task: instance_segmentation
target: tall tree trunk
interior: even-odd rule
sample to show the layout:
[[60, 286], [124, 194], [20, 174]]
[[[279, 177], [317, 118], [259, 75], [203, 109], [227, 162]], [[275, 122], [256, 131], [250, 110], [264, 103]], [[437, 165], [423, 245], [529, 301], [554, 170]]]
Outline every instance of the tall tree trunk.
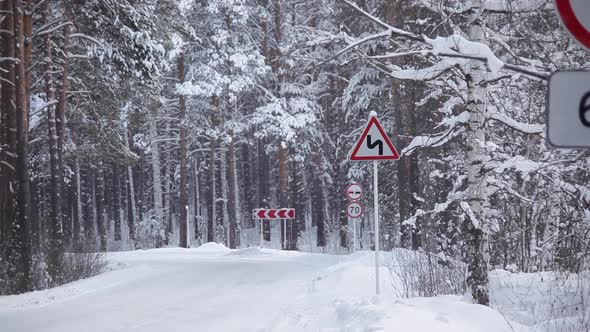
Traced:
[[[282, 56], [280, 47], [283, 41], [283, 23], [282, 0], [274, 0], [274, 20], [275, 44], [270, 53], [271, 61], [271, 66], [277, 78], [277, 95], [281, 97], [281, 86], [283, 83], [285, 78], [285, 74], [282, 70]], [[287, 142], [279, 139], [278, 154], [279, 180], [279, 203], [282, 208], [287, 208], [290, 206], [289, 195], [289, 170], [288, 151]], [[289, 248], [285, 234], [284, 223], [281, 223], [281, 238], [282, 248], [285, 250]]]
[[143, 165], [145, 164], [145, 154], [142, 148], [139, 152], [140, 159], [136, 167], [137, 177], [137, 199], [136, 210], [138, 214], [138, 219], [140, 222], [144, 220], [144, 215], [143, 217], [144, 209], [144, 201], [145, 177]]
[[157, 141], [158, 136], [157, 127], [157, 123], [154, 115], [154, 119], [150, 119], [150, 137], [151, 141], [150, 148], [152, 156], [153, 193], [154, 205], [154, 216], [157, 222], [162, 224], [166, 229], [166, 223], [164, 219], [163, 208], [163, 203], [162, 186], [160, 166], [160, 158], [159, 147]]
[[[164, 162], [164, 193], [163, 204], [165, 223], [165, 228], [166, 232], [165, 237], [165, 241], [166, 245], [170, 245], [174, 227], [173, 226], [173, 201], [174, 199], [171, 190], [171, 185], [174, 180], [174, 170], [171, 162], [172, 158], [172, 154], [170, 146], [166, 145], [168, 151], [165, 155]], [[169, 121], [166, 125], [165, 132], [170, 132], [170, 124]]]
[[290, 196], [292, 204], [290, 207], [295, 209], [296, 219], [290, 220], [288, 222], [288, 234], [289, 250], [298, 250], [298, 239], [301, 229], [304, 229], [306, 200], [303, 194], [303, 186], [304, 186], [301, 166], [296, 162], [292, 162], [290, 167], [292, 180], [290, 184]]
[[85, 219], [83, 214], [81, 192], [81, 179], [79, 158], [75, 156], [74, 161], [74, 173], [76, 205], [76, 217], [74, 221], [74, 247], [76, 251], [82, 250], [83, 238], [83, 234], [85, 234], [85, 229], [83, 220]]
[[105, 209], [104, 190], [105, 184], [104, 167], [102, 161], [98, 161], [97, 166], [96, 187], [95, 191], [96, 211], [96, 219], [97, 227], [100, 243], [100, 251], [105, 252], [107, 251], [107, 238], [105, 224]]
[[[401, 239], [400, 244], [402, 248], [412, 248], [412, 226], [403, 222], [415, 214], [412, 207], [413, 200], [411, 183], [415, 181], [412, 166], [412, 161], [413, 156], [406, 156], [397, 162], [398, 198], [400, 221]], [[404, 98], [411, 89], [406, 86], [412, 83], [392, 79], [391, 83], [390, 102], [395, 105], [394, 114], [395, 132], [398, 133], [396, 145], [399, 149], [403, 149], [411, 140], [409, 113], [413, 112], [408, 103], [404, 102]], [[388, 1], [386, 5], [385, 16], [387, 22], [393, 25], [399, 24], [404, 20], [403, 11], [403, 1], [394, 0], [396, 1]], [[395, 59], [397, 65], [404, 60]], [[407, 98], [413, 103], [413, 99]]]
[[[249, 143], [245, 143], [241, 145], [241, 158], [242, 162], [239, 168], [235, 167], [241, 171], [242, 187], [241, 197], [243, 197], [244, 205], [244, 209], [247, 213], [251, 213], [252, 210], [257, 207], [259, 189], [254, 187], [256, 180], [255, 172], [256, 168], [256, 158], [253, 158], [251, 151], [251, 147]], [[244, 218], [245, 223], [244, 227], [249, 228], [257, 227], [253, 218]]]
[[230, 244], [233, 249], [239, 246], [239, 232], [241, 228], [241, 221], [240, 200], [239, 189], [238, 174], [236, 164], [236, 155], [234, 139], [232, 134], [232, 138], [229, 144], [228, 156], [229, 162], [229, 195], [228, 200], [230, 207], [230, 222], [229, 229], [230, 239]]
[[[258, 189], [258, 199], [256, 208], [269, 208], [270, 192], [270, 170], [268, 157], [266, 154], [265, 149], [266, 145], [264, 139], [257, 139], [256, 142], [257, 146], [256, 153], [257, 168], [256, 175], [256, 186]], [[271, 239], [270, 223], [267, 219], [262, 222], [264, 241], [270, 241]]]
[[122, 238], [121, 229], [121, 220], [120, 215], [121, 203], [120, 188], [119, 190], [120, 183], [119, 168], [117, 164], [113, 163], [112, 169], [113, 171], [113, 180], [112, 178], [113, 184], [112, 188], [113, 202], [113, 209], [114, 215], [113, 213], [114, 225], [114, 240], [119, 242]]
[[[50, 174], [51, 191], [50, 189], [50, 215], [49, 213], [50, 235], [49, 248], [47, 257], [48, 271], [52, 278], [58, 278], [58, 274], [61, 269], [63, 249], [64, 251], [62, 217], [62, 174], [60, 173], [56, 127], [56, 120], [54, 108], [50, 106], [47, 109], [48, 131]], [[45, 92], [47, 97], [47, 103], [53, 99], [53, 78], [51, 73], [52, 69], [52, 58], [50, 34], [45, 35], [45, 46], [47, 49], [47, 67]]]
[[[486, 139], [485, 130], [486, 113], [485, 104], [486, 92], [482, 84], [484, 80], [485, 64], [473, 63], [466, 75], [468, 91], [468, 102], [467, 106], [470, 113], [468, 124], [467, 139], [468, 186], [467, 190], [468, 208], [467, 242], [468, 246], [468, 277], [467, 282], [471, 290], [472, 295], [475, 302], [484, 305], [489, 305], [488, 276], [488, 253], [486, 225], [488, 199], [485, 188], [485, 177], [483, 167], [485, 159], [485, 143]], [[470, 29], [470, 41], [486, 43], [481, 20], [477, 16]]]
[[26, 79], [26, 72], [32, 63], [26, 63], [25, 50], [26, 44], [31, 41], [25, 41], [24, 28], [24, 14], [26, 10], [31, 8], [31, 1], [27, 0], [26, 3], [16, 0], [14, 0], [14, 18], [15, 48], [16, 58], [20, 60], [16, 65], [15, 78], [16, 87], [15, 91], [17, 142], [16, 150], [17, 156], [18, 217], [12, 228], [13, 237], [18, 248], [18, 253], [16, 263], [16, 268], [18, 279], [17, 290], [22, 291], [26, 290], [30, 287], [31, 265], [31, 245], [29, 236], [30, 210], [31, 197], [29, 175], [28, 150], [28, 122], [29, 116], [27, 91], [29, 91]]
[[[129, 238], [133, 240], [135, 239], [135, 226], [137, 222], [137, 210], [136, 205], [135, 190], [133, 173], [133, 169], [131, 165], [127, 165], [127, 187], [129, 200], [128, 198], [129, 209], [128, 214]], [[124, 129], [124, 139], [125, 147], [130, 151], [129, 136], [129, 131], [126, 124], [128, 123], [124, 122], [123, 131]]]
[[[67, 92], [68, 88], [69, 70], [69, 60], [67, 55], [69, 51], [69, 43], [70, 25], [63, 27], [63, 39], [62, 52], [64, 56], [62, 67], [62, 74], [60, 86], [59, 85], [58, 102], [56, 108], [56, 127], [58, 155], [58, 164], [60, 176], [59, 181], [61, 181], [61, 196], [65, 198], [68, 190], [64, 180], [65, 180], [64, 161], [63, 155], [65, 143], [66, 115]], [[72, 233], [70, 221], [67, 214], [69, 204], [69, 200], [61, 200], [62, 208], [62, 214], [61, 218], [62, 222], [63, 241], [69, 242]], [[68, 247], [70, 243], [66, 243], [66, 247]]]
[[[1, 146], [0, 153], [0, 260], [0, 265], [7, 274], [3, 278], [14, 282], [4, 287], [10, 293], [18, 293], [26, 291], [27, 283], [19, 279], [19, 271], [14, 270], [19, 259], [19, 249], [17, 239], [14, 238], [13, 230], [18, 218], [17, 195], [14, 189], [17, 182], [17, 174], [16, 170], [18, 166], [17, 155], [17, 111], [15, 107], [16, 91], [15, 87], [16, 79], [16, 61], [7, 61], [5, 70], [0, 71], [2, 79], [0, 83], [0, 142]], [[6, 59], [16, 59], [15, 47], [14, 0], [0, 2], [0, 8], [7, 14], [2, 23], [2, 28], [5, 32], [0, 33], [2, 52], [2, 57]]]
[[199, 167], [199, 162], [196, 155], [193, 160], [194, 184], [194, 238], [201, 242], [202, 240], [201, 229], [201, 225], [200, 223], [202, 219], [201, 196], [200, 190], [201, 190], [200, 176]]
[[[270, 197], [270, 168], [268, 158], [266, 154], [264, 139], [256, 139], [256, 159], [258, 168], [256, 173], [256, 183], [258, 190], [257, 195], [256, 208], [268, 208]], [[260, 4], [265, 12], [265, 15], [260, 15], [261, 20], [262, 38], [261, 53], [264, 57], [265, 61], [267, 65], [274, 65], [272, 59], [271, 51], [269, 45], [269, 15], [266, 14], [269, 10], [269, 0], [260, 0]], [[271, 240], [271, 229], [269, 220], [261, 221], [263, 234], [263, 238], [266, 242]]]
[[104, 176], [103, 174], [104, 186], [103, 197], [105, 204], [105, 225], [107, 240], [110, 239], [110, 235], [112, 234], [113, 207], [112, 187], [112, 175], [111, 177], [112, 170], [109, 164], [104, 164]]
[[[287, 149], [282, 141], [279, 145], [278, 159], [279, 165], [279, 202], [281, 208], [286, 208], [290, 207], [289, 192], [289, 165], [287, 151]], [[281, 222], [281, 233], [282, 247], [285, 251], [290, 248], [290, 244], [286, 242], [290, 235], [291, 234], [287, 234], [287, 238], [284, 237], [287, 230], [284, 229], [285, 223]]]
[[83, 215], [87, 217], [83, 220], [84, 226], [84, 242], [81, 248], [85, 251], [96, 249], [95, 242], [95, 235], [96, 216], [94, 196], [94, 187], [95, 187], [93, 170], [91, 164], [86, 164], [87, 166], [81, 170], [81, 178], [83, 191], [82, 192], [82, 197]]
[[[187, 146], [186, 137], [187, 133], [185, 119], [186, 108], [185, 103], [185, 98], [181, 93], [179, 96], [179, 109], [180, 131], [180, 146], [179, 150], [180, 168], [180, 192], [179, 196], [180, 218], [180, 239], [179, 243], [180, 247], [188, 248], [190, 244], [187, 239], [188, 231], [188, 203], [187, 180]], [[184, 53], [181, 53], [178, 58], [178, 75], [179, 83], [182, 84], [185, 79], [185, 72]]]
[[[216, 208], [217, 195], [216, 194], [217, 190], [216, 175], [216, 157], [217, 139], [214, 137], [210, 137], [209, 157], [208, 164], [209, 190], [209, 202], [208, 207], [209, 209], [207, 227], [207, 241], [211, 242], [216, 240], [217, 209]], [[211, 115], [211, 122], [212, 128], [216, 128], [217, 122], [216, 112], [217, 110], [217, 98], [213, 97], [213, 107]]]
[[317, 247], [325, 247], [327, 244], [327, 231], [325, 222], [326, 218], [324, 214], [324, 200], [323, 196], [324, 192], [324, 188], [323, 171], [321, 166], [322, 158], [319, 146], [313, 156], [314, 162], [314, 166], [312, 169], [312, 186], [311, 190], [312, 202], [312, 225], [317, 226], [316, 243]]
[[231, 241], [230, 224], [228, 208], [228, 193], [229, 189], [227, 175], [228, 170], [227, 167], [227, 154], [226, 149], [224, 144], [221, 149], [220, 158], [220, 176], [221, 196], [220, 194], [221, 206], [222, 220], [221, 224], [222, 228], [225, 232], [225, 243], [229, 248], [231, 245]]

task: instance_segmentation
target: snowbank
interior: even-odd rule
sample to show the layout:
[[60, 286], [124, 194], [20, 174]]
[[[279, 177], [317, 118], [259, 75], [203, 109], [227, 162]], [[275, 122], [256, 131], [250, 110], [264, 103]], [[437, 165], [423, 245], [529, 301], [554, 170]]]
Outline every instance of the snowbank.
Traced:
[[231, 250], [220, 244], [208, 243], [198, 248], [190, 249], [169, 248], [109, 254], [109, 259], [116, 263], [125, 263], [128, 267], [52, 289], [15, 296], [0, 297], [0, 320], [3, 330], [14, 332], [57, 331], [64, 332], [121, 330], [151, 332], [172, 330], [176, 332], [211, 331], [325, 331], [466, 332], [558, 332], [585, 331], [583, 323], [588, 317], [586, 302], [590, 294], [582, 292], [584, 278], [563, 279], [551, 273], [529, 274], [512, 274], [502, 271], [493, 271], [491, 275], [492, 308], [471, 304], [468, 297], [453, 295], [444, 295], [427, 298], [400, 298], [399, 288], [408, 287], [406, 274], [414, 276], [430, 259], [422, 254], [399, 250], [383, 254], [384, 265], [393, 258], [392, 264], [381, 267], [381, 298], [374, 298], [374, 252], [360, 252], [344, 256], [300, 253], [261, 248]]
[[149, 273], [151, 269], [145, 266], [138, 268], [126, 266], [125, 264], [118, 264], [120, 270], [112, 270], [90, 278], [80, 280], [54, 288], [31, 292], [23, 294], [7, 296], [0, 296], [0, 312], [22, 311], [40, 308], [53, 304], [60, 303], [67, 301], [97, 292], [104, 291], [121, 284], [129, 282], [141, 276]]
[[224, 245], [224, 244], [212, 242], [209, 242], [202, 245], [195, 249], [204, 252], [211, 252], [215, 253], [220, 252], [228, 252], [231, 250]]
[[433, 298], [418, 298], [403, 300], [385, 300], [381, 303], [369, 300], [336, 302], [335, 307], [336, 316], [339, 322], [338, 331], [357, 331], [368, 330], [389, 331], [393, 332], [397, 331], [460, 332], [508, 332], [512, 331], [510, 327], [500, 314], [487, 307], [463, 302], [461, 297], [455, 296], [442, 296]]
[[590, 331], [590, 276], [589, 272], [579, 275], [550, 272], [532, 273], [512, 273], [501, 270], [495, 270], [490, 273], [490, 283], [492, 307], [504, 315], [511, 323], [516, 331], [559, 332]]
[[248, 248], [240, 249], [229, 251], [231, 252], [226, 253], [226, 256], [262, 256], [267, 255], [265, 256], [271, 255], [271, 253], [262, 251], [260, 248], [256, 247], [250, 247]]

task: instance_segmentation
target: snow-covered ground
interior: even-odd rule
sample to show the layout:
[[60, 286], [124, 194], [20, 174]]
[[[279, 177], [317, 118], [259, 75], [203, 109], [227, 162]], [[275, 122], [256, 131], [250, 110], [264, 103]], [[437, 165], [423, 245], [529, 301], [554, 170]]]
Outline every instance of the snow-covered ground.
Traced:
[[515, 274], [501, 270], [490, 271], [491, 302], [493, 307], [501, 313], [509, 322], [515, 332], [590, 332], [590, 276], [587, 272], [580, 275], [547, 272], [535, 273], [523, 273]]
[[[526, 321], [524, 314], [514, 311], [509, 316], [486, 307], [470, 304], [463, 297], [455, 296], [403, 299], [397, 298], [387, 269], [383, 268], [382, 296], [377, 300], [374, 295], [373, 255], [368, 251], [346, 256], [311, 254], [254, 248], [230, 250], [220, 245], [208, 244], [196, 249], [160, 249], [109, 254], [109, 260], [120, 268], [89, 279], [76, 282], [53, 289], [13, 296], [0, 297], [0, 332], [33, 332], [40, 331], [73, 332], [140, 331], [144, 332], [219, 331], [378, 331], [427, 332], [444, 331], [455, 332], [512, 331], [515, 325], [521, 331], [534, 331], [534, 321]], [[508, 294], [515, 284], [502, 284], [511, 277], [497, 271], [498, 303], [508, 309], [510, 303]], [[529, 307], [519, 303], [523, 311]]]

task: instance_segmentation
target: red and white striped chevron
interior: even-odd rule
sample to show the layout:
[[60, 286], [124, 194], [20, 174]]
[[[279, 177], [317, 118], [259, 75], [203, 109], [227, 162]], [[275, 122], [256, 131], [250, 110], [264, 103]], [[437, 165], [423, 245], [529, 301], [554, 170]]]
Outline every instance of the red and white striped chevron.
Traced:
[[256, 219], [295, 219], [295, 209], [289, 208], [285, 208], [281, 209], [253, 209], [253, 218]]

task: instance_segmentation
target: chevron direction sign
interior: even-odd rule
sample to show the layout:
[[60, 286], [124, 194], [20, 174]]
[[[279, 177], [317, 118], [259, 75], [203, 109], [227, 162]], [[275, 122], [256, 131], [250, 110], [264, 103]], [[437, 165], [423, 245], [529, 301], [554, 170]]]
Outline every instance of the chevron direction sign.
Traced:
[[253, 218], [256, 219], [295, 219], [295, 209], [289, 208], [282, 209], [253, 209]]

